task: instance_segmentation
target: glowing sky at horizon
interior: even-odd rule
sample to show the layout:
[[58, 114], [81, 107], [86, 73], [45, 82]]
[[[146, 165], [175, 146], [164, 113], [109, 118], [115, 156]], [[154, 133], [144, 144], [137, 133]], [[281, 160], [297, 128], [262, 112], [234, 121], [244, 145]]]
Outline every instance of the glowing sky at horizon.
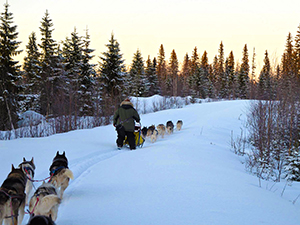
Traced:
[[[91, 39], [91, 48], [95, 49], [94, 56], [95, 63], [99, 61], [100, 54], [107, 50], [106, 46], [112, 32], [119, 43], [121, 51], [127, 65], [131, 64], [133, 55], [139, 48], [144, 59], [157, 57], [160, 45], [163, 44], [167, 61], [170, 57], [171, 52], [174, 48], [180, 63], [182, 62], [185, 54], [191, 55], [195, 45], [201, 58], [204, 51], [208, 52], [209, 63], [212, 63], [213, 57], [218, 54], [219, 44], [223, 41], [225, 57], [229, 55], [230, 51], [233, 51], [236, 63], [241, 59], [242, 51], [246, 43], [248, 47], [250, 64], [254, 47], [256, 54], [257, 71], [263, 64], [264, 52], [268, 50], [271, 62], [279, 61], [284, 49], [287, 35], [291, 31], [293, 38], [296, 34], [300, 21], [300, 0], [288, 0], [284, 1], [274, 0], [182, 0], [114, 0], [109, 1], [95, 0], [62, 0], [58, 1], [52, 0], [9, 0], [9, 11], [13, 13], [13, 20], [19, 34], [18, 40], [23, 42], [20, 46], [23, 52], [19, 60], [24, 58], [30, 32], [35, 32], [37, 36], [37, 42], [40, 43], [40, 34], [39, 27], [47, 9], [54, 25], [53, 39], [59, 42], [70, 36], [75, 27], [79, 35], [84, 36], [87, 26]], [[4, 7], [0, 11], [4, 11]]]

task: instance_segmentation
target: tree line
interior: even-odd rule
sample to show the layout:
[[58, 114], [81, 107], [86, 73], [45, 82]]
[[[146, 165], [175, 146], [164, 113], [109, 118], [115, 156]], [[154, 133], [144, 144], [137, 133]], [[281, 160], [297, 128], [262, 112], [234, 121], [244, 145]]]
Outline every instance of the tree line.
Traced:
[[18, 117], [21, 112], [32, 110], [50, 118], [62, 118], [61, 132], [76, 129], [77, 120], [82, 117], [106, 118], [106, 123], [110, 123], [110, 117], [122, 99], [127, 96], [147, 97], [157, 94], [165, 96], [191, 96], [197, 98], [238, 99], [276, 99], [298, 92], [299, 83], [300, 53], [300, 37], [295, 38], [296, 45], [292, 45], [293, 38], [289, 35], [285, 52], [282, 57], [282, 62], [275, 68], [271, 67], [268, 52], [265, 53], [264, 65], [257, 80], [255, 76], [255, 53], [250, 57], [246, 43], [243, 49], [243, 55], [240, 63], [235, 61], [232, 50], [227, 58], [224, 54], [224, 44], [220, 43], [218, 53], [214, 58], [212, 63], [208, 62], [208, 55], [205, 50], [201, 57], [196, 46], [190, 57], [187, 53], [183, 60], [181, 69], [175, 50], [172, 51], [169, 60], [166, 56], [163, 45], [159, 46], [157, 57], [144, 59], [139, 49], [134, 54], [132, 62], [127, 69], [120, 50], [120, 45], [112, 33], [106, 52], [101, 53], [98, 64], [92, 64], [94, 49], [90, 49], [90, 37], [87, 29], [84, 36], [80, 36], [76, 29], [65, 40], [58, 42], [52, 38], [54, 25], [47, 10], [43, 17], [39, 28], [42, 40], [38, 41], [34, 32], [30, 33], [23, 65], [18, 64], [13, 58], [20, 53], [17, 28], [13, 23], [13, 15], [9, 10], [9, 5], [5, 3], [4, 10], [1, 14], [0, 37], [0, 130], [12, 130], [18, 127]]

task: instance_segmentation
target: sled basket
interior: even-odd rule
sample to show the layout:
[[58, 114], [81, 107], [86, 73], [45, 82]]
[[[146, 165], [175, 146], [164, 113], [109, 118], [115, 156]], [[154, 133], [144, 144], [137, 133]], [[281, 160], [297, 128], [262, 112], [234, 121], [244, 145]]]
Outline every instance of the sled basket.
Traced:
[[[141, 130], [141, 126], [140, 124], [136, 124], [135, 126], [135, 130], [134, 132], [136, 147], [138, 147], [142, 148], [145, 141], [146, 140], [142, 137]], [[124, 142], [125, 145], [129, 145], [127, 138], [126, 136]]]

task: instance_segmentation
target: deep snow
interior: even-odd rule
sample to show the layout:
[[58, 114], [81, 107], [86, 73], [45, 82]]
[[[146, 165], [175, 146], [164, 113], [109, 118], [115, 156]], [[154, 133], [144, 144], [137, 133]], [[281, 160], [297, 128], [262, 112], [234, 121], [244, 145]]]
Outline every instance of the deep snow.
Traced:
[[[259, 224], [282, 225], [295, 225], [300, 223], [300, 202], [293, 203], [300, 193], [300, 186], [297, 182], [287, 187], [281, 197], [286, 181], [274, 184], [265, 180], [260, 188], [258, 178], [246, 172], [242, 157], [236, 155], [230, 150], [231, 133], [238, 135], [246, 120], [246, 112], [250, 101], [236, 100], [189, 105], [183, 108], [167, 110], [141, 115], [142, 126], [156, 125], [171, 120], [175, 122], [179, 119], [183, 120], [183, 129], [159, 139], [154, 144], [147, 139], [143, 148], [132, 151], [125, 149], [118, 151], [115, 145], [116, 133], [112, 125], [105, 126], [87, 130], [79, 130], [43, 138], [31, 138], [6, 141], [0, 141], [1, 161], [0, 180], [4, 180], [9, 172], [12, 164], [16, 166], [20, 163], [23, 156], [30, 160], [33, 155], [37, 168], [35, 178], [40, 179], [48, 177], [48, 170], [56, 151], [65, 151], [69, 161], [69, 168], [73, 171], [75, 179], [70, 184], [66, 191], [58, 213], [57, 225], [90, 225], [94, 224], [113, 225], [168, 225], [181, 225], [185, 224], [202, 225], [255, 225]], [[22, 224], [26, 224], [28, 220], [27, 214]], [[41, 183], [35, 183], [36, 188]]]

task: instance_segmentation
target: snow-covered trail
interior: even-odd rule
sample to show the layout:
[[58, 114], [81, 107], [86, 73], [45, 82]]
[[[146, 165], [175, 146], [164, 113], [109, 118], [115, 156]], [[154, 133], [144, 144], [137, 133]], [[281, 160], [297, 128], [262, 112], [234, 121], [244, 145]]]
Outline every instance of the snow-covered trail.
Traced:
[[[169, 120], [175, 122], [179, 119], [183, 120], [183, 129], [159, 139], [154, 144], [147, 140], [143, 148], [132, 152], [126, 149], [118, 151], [115, 145], [116, 134], [112, 125], [86, 130], [75, 131], [45, 138], [12, 140], [14, 141], [0, 141], [1, 159], [1, 166], [0, 177], [4, 180], [10, 169], [11, 163], [18, 165], [24, 155], [27, 158], [35, 157], [37, 167], [36, 179], [48, 177], [48, 169], [56, 151], [65, 151], [69, 160], [69, 167], [73, 171], [75, 179], [70, 182], [59, 210], [57, 225], [102, 224], [108, 225], [129, 224], [143, 225], [190, 224], [200, 225], [215, 224], [245, 225], [256, 224], [291, 224], [298, 224], [300, 220], [300, 207], [297, 202], [294, 206], [290, 201], [296, 198], [300, 189], [297, 185], [287, 188], [284, 198], [279, 196], [284, 184], [276, 184], [277, 191], [268, 191], [264, 182], [263, 188], [258, 187], [258, 181], [256, 177], [246, 173], [240, 158], [230, 150], [231, 133], [239, 134], [241, 126], [245, 121], [245, 113], [248, 106], [248, 101], [226, 101], [191, 105], [180, 109], [166, 110], [141, 116], [143, 125], [147, 126], [154, 124], [165, 123]], [[28, 217], [22, 223], [26, 224]]]

